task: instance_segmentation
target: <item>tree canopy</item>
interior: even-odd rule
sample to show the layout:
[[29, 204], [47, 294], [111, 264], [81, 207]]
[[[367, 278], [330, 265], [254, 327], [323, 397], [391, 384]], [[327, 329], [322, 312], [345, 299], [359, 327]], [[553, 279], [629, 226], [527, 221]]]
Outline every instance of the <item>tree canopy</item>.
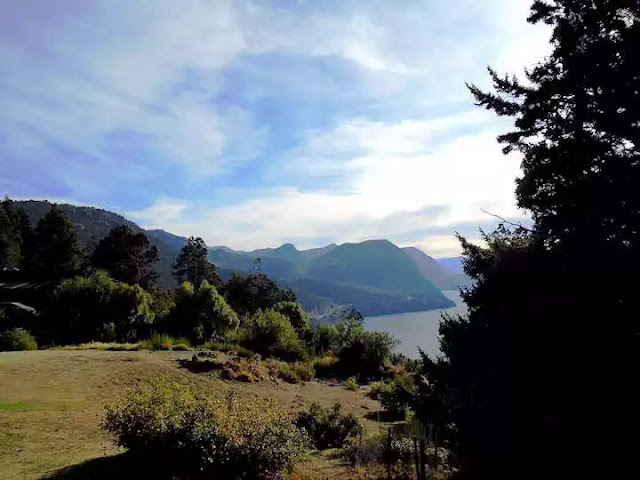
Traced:
[[215, 265], [208, 260], [208, 250], [203, 238], [191, 236], [188, 240], [187, 244], [182, 248], [178, 257], [173, 267], [173, 274], [177, 281], [181, 283], [187, 281], [198, 287], [202, 281], [206, 280], [215, 287], [219, 287], [221, 282], [216, 272]]
[[95, 268], [102, 269], [108, 272], [112, 278], [130, 284], [138, 284], [147, 289], [152, 287], [158, 275], [154, 267], [159, 258], [158, 250], [155, 246], [151, 246], [149, 240], [145, 234], [141, 232], [135, 233], [129, 226], [122, 225], [113, 228], [106, 237], [100, 240], [91, 256], [91, 263]]

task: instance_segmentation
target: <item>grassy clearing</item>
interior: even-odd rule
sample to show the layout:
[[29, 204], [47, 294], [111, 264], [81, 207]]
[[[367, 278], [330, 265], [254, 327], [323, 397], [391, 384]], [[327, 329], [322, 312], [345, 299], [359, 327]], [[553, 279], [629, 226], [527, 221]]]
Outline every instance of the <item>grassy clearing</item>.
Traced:
[[[380, 429], [380, 425], [365, 418], [365, 414], [377, 411], [380, 407], [377, 402], [360, 393], [314, 381], [302, 384], [274, 383], [268, 380], [256, 383], [226, 382], [213, 375], [192, 373], [177, 366], [177, 359], [190, 359], [193, 352], [112, 351], [94, 348], [83, 350], [55, 350], [0, 353], [0, 476], [4, 479], [39, 478], [47, 473], [84, 462], [101, 472], [117, 467], [119, 455], [108, 462], [98, 457], [113, 456], [121, 453], [109, 437], [100, 430], [99, 426], [104, 414], [104, 405], [110, 403], [126, 389], [138, 382], [160, 374], [181, 382], [192, 383], [211, 391], [232, 390], [247, 396], [259, 395], [274, 397], [280, 404], [299, 409], [314, 400], [327, 408], [338, 402], [362, 419], [365, 431], [373, 433]], [[359, 474], [343, 465], [340, 460], [324, 453], [310, 456], [308, 460], [298, 466], [294, 478], [309, 480], [324, 478], [358, 478]], [[59, 478], [90, 478], [76, 467], [75, 472]]]

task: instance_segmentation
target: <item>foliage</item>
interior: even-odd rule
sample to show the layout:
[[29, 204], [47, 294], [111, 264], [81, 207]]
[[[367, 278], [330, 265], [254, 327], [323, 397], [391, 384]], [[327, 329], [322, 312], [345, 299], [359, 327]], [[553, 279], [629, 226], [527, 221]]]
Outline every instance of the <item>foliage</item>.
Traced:
[[0, 351], [24, 351], [37, 350], [38, 346], [34, 337], [27, 331], [21, 328], [13, 328], [0, 333]]
[[277, 302], [273, 307], [274, 311], [281, 313], [287, 317], [292, 325], [300, 336], [304, 335], [308, 331], [310, 327], [308, 314], [299, 303], [290, 301]]
[[152, 350], [186, 350], [191, 346], [190, 341], [186, 338], [176, 338], [166, 334], [155, 334], [150, 338], [140, 342], [140, 348]]
[[240, 345], [211, 341], [203, 344], [201, 349], [207, 350], [218, 351], [236, 355], [240, 357], [245, 357], [249, 358], [257, 356], [258, 354], [251, 350]]
[[348, 390], [355, 391], [359, 390], [360, 387], [356, 377], [355, 376], [351, 376], [344, 381], [344, 387]]
[[216, 272], [215, 266], [208, 260], [208, 249], [202, 238], [192, 236], [188, 240], [186, 245], [182, 248], [178, 257], [173, 267], [173, 274], [175, 279], [181, 283], [187, 281], [196, 286], [198, 286], [205, 280], [217, 288], [222, 284]]
[[342, 372], [347, 375], [356, 374], [363, 378], [379, 378], [382, 374], [384, 366], [389, 360], [391, 353], [397, 342], [391, 335], [385, 332], [373, 332], [365, 331], [362, 325], [362, 321], [356, 318], [348, 318], [336, 323], [337, 337], [336, 353], [341, 362]]
[[193, 343], [202, 343], [217, 338], [223, 338], [228, 332], [236, 330], [239, 324], [239, 318], [222, 296], [218, 294], [214, 287], [204, 280], [197, 289], [190, 282], [183, 282], [175, 294], [175, 304], [168, 317], [168, 331], [175, 335], [184, 335], [189, 337]]
[[414, 462], [414, 447], [412, 439], [403, 436], [401, 437], [393, 436], [391, 440], [391, 451], [389, 451], [388, 444], [388, 438], [386, 433], [380, 433], [363, 439], [361, 442], [350, 442], [344, 453], [345, 458], [353, 465], [385, 465], [389, 463], [395, 467], [399, 467], [405, 471], [410, 471]]
[[388, 386], [379, 391], [380, 401], [386, 412], [390, 417], [396, 420], [404, 420], [406, 417], [412, 404], [416, 390], [413, 377], [407, 374], [395, 376]]
[[362, 427], [356, 416], [351, 413], [344, 413], [341, 404], [337, 402], [331, 409], [326, 409], [322, 407], [317, 403], [312, 403], [307, 411], [300, 412], [297, 421], [297, 425], [308, 432], [314, 444], [317, 449], [340, 448], [344, 446], [348, 439], [361, 435]]
[[381, 395], [391, 391], [391, 384], [383, 381], [378, 381], [370, 384], [370, 388], [367, 394], [370, 398], [375, 400], [379, 399]]
[[318, 324], [310, 329], [305, 335], [305, 338], [311, 352], [315, 355], [322, 355], [330, 351], [334, 348], [337, 336], [337, 330], [332, 326], [324, 324]]
[[304, 360], [307, 355], [301, 344], [296, 332], [288, 318], [282, 314], [273, 310], [257, 311], [251, 318], [245, 330], [245, 335], [244, 342], [248, 348], [259, 353], [264, 356], [277, 357], [287, 361]]
[[113, 279], [132, 285], [137, 284], [146, 289], [152, 287], [156, 280], [158, 275], [154, 268], [159, 259], [158, 247], [151, 246], [148, 237], [142, 232], [135, 233], [128, 225], [121, 225], [111, 229], [107, 236], [101, 239], [91, 256], [91, 263], [94, 268], [106, 270]]
[[260, 310], [264, 310], [271, 309], [280, 302], [296, 302], [295, 294], [289, 289], [283, 289], [278, 286], [276, 282], [265, 275], [261, 273], [253, 273], [246, 276], [235, 273], [224, 286], [225, 297], [234, 310], [241, 316], [250, 315]]
[[304, 452], [305, 437], [295, 426], [289, 413], [280, 409], [271, 401], [258, 398], [248, 401], [241, 401], [236, 395], [218, 396], [207, 395], [176, 383], [170, 383], [164, 380], [157, 380], [149, 384], [142, 384], [130, 391], [116, 404], [109, 407], [102, 427], [107, 431], [116, 435], [118, 444], [156, 463], [161, 462], [170, 473], [191, 478], [246, 478], [265, 479], [276, 478]]
[[466, 271], [477, 283], [463, 294], [470, 311], [466, 317], [446, 317], [440, 328], [443, 357], [435, 361], [425, 357], [419, 377], [416, 414], [444, 430], [454, 424], [456, 454], [462, 478], [616, 477], [633, 468], [635, 447], [620, 441], [615, 465], [603, 458], [583, 461], [593, 439], [622, 438], [640, 424], [637, 411], [639, 397], [633, 381], [640, 359], [640, 325], [637, 321], [637, 290], [633, 281], [640, 265], [640, 182], [638, 100], [640, 81], [637, 44], [640, 39], [640, 5], [636, 2], [548, 0], [534, 2], [529, 21], [548, 25], [552, 32], [550, 54], [527, 72], [525, 82], [490, 71], [494, 86], [493, 93], [470, 87], [478, 104], [515, 121], [513, 130], [498, 137], [507, 150], [522, 154], [522, 176], [517, 183], [518, 206], [530, 212], [534, 222], [531, 230], [504, 227], [484, 236], [484, 247], [463, 241]]
[[52, 341], [59, 343], [80, 343], [98, 339], [113, 327], [109, 340], [126, 341], [138, 339], [148, 331], [154, 319], [152, 308], [152, 297], [138, 285], [132, 286], [114, 281], [104, 272], [98, 271], [87, 277], [76, 277], [62, 281], [54, 291], [48, 313], [49, 323], [52, 330]]
[[70, 222], [66, 214], [53, 203], [49, 212], [39, 221], [35, 230], [36, 239], [35, 252], [35, 261], [38, 271], [56, 274], [77, 270], [80, 266], [81, 252], [74, 225]]
[[16, 267], [20, 265], [21, 261], [21, 239], [15, 215], [12, 208], [12, 202], [6, 197], [0, 204], [0, 269], [4, 267]]
[[267, 366], [272, 370], [276, 377], [281, 378], [289, 383], [296, 384], [302, 382], [314, 380], [315, 372], [314, 365], [310, 362], [298, 362], [289, 363], [272, 359], [267, 362]]
[[317, 358], [313, 360], [313, 365], [317, 376], [321, 378], [327, 378], [334, 377], [338, 376], [339, 372], [339, 359], [332, 354], [327, 354]]

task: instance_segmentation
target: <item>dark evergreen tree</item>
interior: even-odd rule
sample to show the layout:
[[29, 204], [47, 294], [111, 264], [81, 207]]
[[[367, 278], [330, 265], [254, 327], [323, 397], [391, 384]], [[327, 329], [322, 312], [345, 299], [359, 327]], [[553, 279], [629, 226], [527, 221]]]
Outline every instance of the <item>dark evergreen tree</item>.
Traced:
[[221, 285], [221, 281], [216, 272], [215, 265], [208, 260], [208, 249], [202, 238], [193, 236], [188, 239], [187, 244], [182, 248], [178, 257], [173, 267], [173, 275], [176, 280], [181, 283], [187, 281], [191, 283], [197, 288], [203, 280], [206, 280], [217, 289]]
[[19, 266], [21, 262], [21, 242], [19, 230], [16, 222], [16, 218], [11, 207], [11, 201], [6, 197], [0, 204], [0, 270], [7, 267], [10, 268]]
[[[463, 240], [467, 271], [477, 282], [463, 294], [470, 311], [467, 317], [445, 319], [441, 326], [443, 359], [424, 361], [416, 407], [419, 417], [454, 435], [461, 478], [578, 478], [586, 475], [613, 478], [632, 471], [637, 443], [628, 433], [638, 430], [637, 397], [634, 381], [640, 368], [640, 327], [634, 281], [640, 266], [640, 159], [638, 144], [640, 132], [640, 6], [639, 2], [606, 0], [591, 1], [561, 0], [534, 2], [529, 21], [549, 24], [553, 29], [551, 55], [527, 73], [527, 82], [491, 71], [495, 92], [486, 93], [470, 85], [478, 104], [515, 120], [514, 130], [499, 137], [506, 150], [521, 152], [523, 175], [517, 184], [518, 205], [533, 213], [534, 230], [502, 228], [485, 237], [487, 247], [474, 246]], [[616, 450], [615, 460], [586, 453], [608, 445]]]
[[277, 283], [266, 275], [262, 273], [252, 273], [245, 276], [235, 273], [224, 286], [224, 291], [226, 300], [237, 313], [241, 315], [251, 314], [259, 310], [271, 309], [280, 302], [295, 302], [296, 298], [295, 294], [291, 289], [279, 287]]
[[107, 236], [100, 241], [91, 255], [91, 263], [94, 268], [106, 270], [112, 278], [131, 285], [138, 284], [146, 289], [152, 288], [158, 276], [155, 267], [159, 257], [157, 248], [151, 245], [147, 236], [141, 232], [135, 233], [129, 226], [121, 225], [112, 229]]
[[79, 268], [81, 260], [81, 250], [74, 226], [69, 220], [64, 212], [54, 204], [46, 215], [38, 222], [35, 232], [35, 261], [36, 267], [40, 272], [48, 274], [56, 274], [73, 271]]

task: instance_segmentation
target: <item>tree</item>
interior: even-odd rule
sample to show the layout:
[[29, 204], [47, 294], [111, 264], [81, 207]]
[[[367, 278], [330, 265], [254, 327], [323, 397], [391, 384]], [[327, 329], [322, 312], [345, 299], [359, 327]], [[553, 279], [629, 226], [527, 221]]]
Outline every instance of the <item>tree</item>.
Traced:
[[11, 207], [9, 199], [0, 202], [0, 268], [5, 267], [17, 267], [20, 263], [21, 256], [20, 239], [19, 233]]
[[57, 274], [77, 270], [81, 260], [81, 251], [74, 226], [63, 211], [53, 204], [50, 210], [38, 223], [36, 229], [36, 243], [35, 247], [36, 267], [43, 272]]
[[624, 431], [635, 431], [640, 424], [637, 411], [638, 396], [633, 382], [640, 364], [640, 328], [633, 281], [640, 266], [640, 155], [637, 148], [640, 137], [640, 59], [637, 45], [640, 38], [640, 5], [634, 1], [534, 1], [529, 22], [543, 22], [553, 27], [551, 55], [527, 73], [527, 83], [490, 71], [495, 91], [487, 93], [469, 86], [478, 104], [516, 121], [514, 130], [499, 137], [506, 150], [521, 152], [523, 176], [518, 180], [516, 192], [519, 206], [530, 211], [534, 220], [533, 230], [501, 226], [496, 232], [484, 235], [485, 248], [462, 241], [466, 271], [477, 283], [462, 295], [470, 310], [466, 317], [446, 317], [440, 327], [442, 358], [434, 361], [425, 358], [415, 409], [422, 420], [445, 428], [453, 424], [460, 478], [577, 478], [585, 475], [615, 477], [635, 460], [636, 441], [616, 442], [616, 462], [584, 457], [594, 438], [603, 443], [625, 438]]
[[107, 271], [112, 278], [128, 284], [138, 284], [147, 289], [153, 286], [158, 276], [154, 267], [159, 258], [158, 250], [155, 246], [151, 246], [148, 237], [142, 232], [134, 233], [132, 229], [124, 224], [113, 228], [97, 245], [91, 256], [91, 263], [95, 268]]
[[208, 261], [208, 249], [202, 238], [193, 236], [188, 239], [187, 244], [182, 248], [176, 262], [173, 266], [173, 275], [180, 283], [187, 281], [198, 287], [203, 280], [206, 280], [217, 288], [222, 284], [216, 272], [214, 264]]
[[309, 330], [310, 326], [308, 314], [299, 302], [283, 301], [274, 305], [273, 310], [283, 314], [288, 318], [298, 334], [301, 337]]
[[62, 344], [69, 343], [80, 343], [94, 340], [113, 341], [133, 341], [147, 335], [154, 320], [154, 314], [152, 308], [153, 300], [150, 294], [137, 285], [132, 286], [112, 280], [106, 272], [98, 271], [87, 277], [79, 276], [63, 280], [53, 293], [50, 306], [46, 314], [48, 320], [47, 325], [50, 329], [48, 335], [51, 342]]
[[259, 310], [265, 310], [273, 308], [278, 302], [295, 302], [296, 298], [294, 292], [290, 289], [279, 288], [278, 284], [263, 273], [253, 273], [246, 276], [235, 273], [232, 277], [225, 285], [224, 289], [226, 298], [229, 303], [236, 312], [241, 315], [251, 314]]
[[183, 282], [176, 292], [175, 299], [175, 305], [169, 315], [169, 329], [172, 334], [179, 336], [188, 336], [192, 342], [201, 344], [207, 341], [215, 339], [224, 339], [226, 334], [237, 329], [239, 325], [239, 320], [236, 314], [214, 287], [204, 279], [197, 289], [189, 282]]

